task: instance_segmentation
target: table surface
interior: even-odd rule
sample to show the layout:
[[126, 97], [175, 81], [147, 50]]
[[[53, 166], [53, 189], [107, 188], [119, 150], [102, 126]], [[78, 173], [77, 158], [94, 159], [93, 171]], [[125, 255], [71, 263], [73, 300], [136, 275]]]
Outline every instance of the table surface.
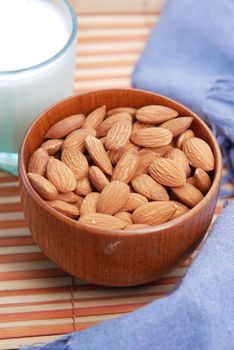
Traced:
[[[104, 320], [114, 318], [136, 309], [169, 293], [173, 287], [185, 273], [197, 251], [180, 266], [159, 280], [147, 285], [131, 288], [109, 288], [92, 285], [79, 280], [65, 273], [45, 257], [38, 246], [34, 242], [26, 225], [21, 209], [18, 184], [18, 179], [0, 172], [0, 349], [17, 349], [24, 344], [33, 344], [38, 345], [54, 339], [60, 335], [76, 330], [84, 329]], [[79, 16], [79, 32], [74, 92], [81, 92], [93, 89], [116, 87], [130, 87], [130, 78], [135, 63], [141, 53], [153, 24], [157, 21], [158, 15], [151, 14], [119, 15], [85, 15]], [[223, 204], [220, 200], [214, 218], [221, 212]]]

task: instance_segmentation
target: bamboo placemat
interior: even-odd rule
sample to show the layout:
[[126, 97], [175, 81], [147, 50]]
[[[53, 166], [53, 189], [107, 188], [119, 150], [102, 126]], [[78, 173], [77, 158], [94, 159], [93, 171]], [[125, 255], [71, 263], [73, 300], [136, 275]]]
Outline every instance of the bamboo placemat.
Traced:
[[[108, 288], [87, 284], [66, 274], [44, 256], [40, 249], [34, 242], [27, 228], [21, 209], [18, 184], [18, 178], [0, 173], [0, 349], [16, 349], [25, 344], [41, 344], [54, 339], [59, 335], [76, 330], [84, 329], [101, 321], [120, 316], [166, 295], [181, 278], [185, 273], [197, 251], [179, 267], [159, 280], [149, 285], [131, 288]], [[158, 16], [147, 14], [143, 15], [84, 15], [79, 17], [79, 42], [78, 46], [75, 85], [75, 91], [80, 92], [92, 89], [116, 87], [129, 87], [132, 70], [136, 61], [144, 46], [151, 27], [157, 20]], [[219, 202], [215, 217], [222, 209], [223, 203]]]

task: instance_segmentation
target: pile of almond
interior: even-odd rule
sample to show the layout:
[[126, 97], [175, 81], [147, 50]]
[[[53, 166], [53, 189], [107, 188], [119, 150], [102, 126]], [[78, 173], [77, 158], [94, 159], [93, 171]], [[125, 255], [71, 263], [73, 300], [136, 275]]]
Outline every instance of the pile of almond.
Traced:
[[144, 227], [158, 225], [179, 217], [200, 202], [211, 186], [211, 179], [209, 174], [214, 168], [215, 162], [211, 147], [203, 140], [195, 135], [192, 129], [193, 118], [189, 116], [179, 116], [177, 111], [160, 105], [148, 105], [137, 110], [130, 107], [121, 107], [106, 111], [106, 107], [102, 106], [96, 109], [86, 116], [82, 114], [69, 116], [50, 127], [45, 136], [46, 141], [32, 154], [28, 164], [28, 178], [36, 192], [45, 200], [48, 205], [63, 214], [85, 224], [114, 229], [123, 229], [134, 230]]

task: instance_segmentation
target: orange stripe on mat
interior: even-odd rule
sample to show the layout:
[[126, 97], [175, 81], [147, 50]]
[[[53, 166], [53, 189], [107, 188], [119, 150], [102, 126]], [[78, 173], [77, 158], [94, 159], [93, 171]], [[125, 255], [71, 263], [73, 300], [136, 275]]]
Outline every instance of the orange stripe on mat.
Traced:
[[6, 291], [8, 290], [2, 291], [0, 291], [0, 297], [1, 297], [10, 296], [8, 297], [16, 296], [20, 296], [25, 295], [25, 297], [28, 295], [46, 294], [50, 294], [66, 292], [70, 292], [71, 291], [71, 287], [69, 284], [68, 286], [62, 287], [44, 288], [27, 289], [25, 290], [12, 290]]
[[5, 272], [0, 273], [0, 281], [5, 281], [24, 280], [38, 278], [58, 277], [67, 276], [67, 274], [63, 271], [57, 268], [53, 268], [55, 269], [32, 270], [28, 271]]
[[73, 331], [74, 329], [72, 325], [60, 325], [50, 326], [52, 325], [43, 326], [39, 325], [41, 326], [20, 327], [11, 327], [0, 330], [0, 339], [9, 339], [21, 337], [39, 336], [46, 335], [50, 335], [63, 334], [68, 333]]
[[39, 252], [40, 253], [31, 253], [6, 255], [0, 255], [0, 264], [2, 263], [6, 263], [25, 262], [29, 262], [45, 260], [47, 259], [44, 254]]
[[[0, 316], [0, 322], [12, 322], [19, 321], [38, 320], [53, 319], [70, 317], [74, 314], [73, 313], [72, 309], [60, 310], [59, 311], [59, 307], [57, 310], [36, 311], [30, 312], [23, 312], [8, 314], [10, 313], [1, 313]], [[11, 327], [10, 323], [8, 327]]]
[[3, 175], [5, 176], [0, 176], [0, 183], [13, 182], [18, 181], [19, 177], [18, 179], [18, 176], [11, 176], [5, 175], [7, 176]]
[[131, 312], [132, 311], [136, 310], [136, 309], [145, 305], [150, 302], [141, 303], [133, 303], [129, 304], [113, 305], [104, 306], [90, 307], [75, 308], [74, 311], [76, 316], [80, 317], [81, 316], [86, 316], [105, 315], [114, 314]]
[[[14, 246], [31, 245], [35, 245], [35, 242], [31, 236], [27, 237], [22, 236], [24, 237], [20, 237], [4, 238], [0, 238], [0, 247], [9, 247]], [[0, 226], [1, 228], [1, 224]]]
[[0, 213], [13, 212], [23, 211], [22, 210], [22, 208], [21, 203], [8, 203], [4, 204], [0, 204]]
[[20, 195], [20, 191], [18, 186], [14, 186], [10, 187], [4, 187], [0, 188], [0, 196], [11, 196]]
[[18, 228], [22, 228], [27, 227], [26, 221], [24, 220], [14, 220], [12, 221], [0, 221], [0, 229], [5, 229]]

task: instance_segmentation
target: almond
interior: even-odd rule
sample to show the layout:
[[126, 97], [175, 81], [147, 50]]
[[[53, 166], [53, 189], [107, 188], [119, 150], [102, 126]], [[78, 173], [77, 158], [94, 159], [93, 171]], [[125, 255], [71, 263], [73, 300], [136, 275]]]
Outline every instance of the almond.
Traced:
[[194, 186], [198, 188], [203, 194], [207, 193], [211, 186], [211, 181], [209, 175], [203, 170], [198, 168], [198, 169], [195, 170], [194, 175]]
[[183, 204], [179, 202], [175, 201], [169, 201], [175, 204], [176, 206], [176, 211], [172, 217], [171, 216], [171, 220], [175, 219], [175, 218], [179, 217], [189, 211], [189, 208]]
[[124, 204], [120, 211], [124, 211], [131, 212], [133, 211], [140, 206], [147, 203], [148, 202], [147, 198], [140, 194], [136, 193], [134, 193], [130, 192], [127, 200]]
[[196, 168], [200, 168], [205, 171], [210, 171], [214, 169], [214, 165], [215, 163], [213, 154], [211, 148], [208, 144], [208, 143], [201, 139], [196, 137], [194, 137], [189, 139], [185, 142], [183, 146], [183, 150], [187, 157], [191, 165]]
[[194, 185], [194, 176], [190, 176], [192, 177], [187, 178], [186, 182], [192, 185]]
[[88, 176], [88, 171], [89, 167], [88, 162], [86, 158], [83, 154], [83, 153], [76, 149], [64, 149], [61, 156], [61, 160], [69, 167], [75, 176], [77, 180]]
[[100, 124], [96, 130], [97, 132], [97, 136], [99, 137], [106, 136], [108, 132], [113, 125], [120, 120], [125, 119], [132, 121], [132, 118], [130, 114], [125, 112], [121, 112], [123, 113], [120, 113], [112, 115], [106, 119]]
[[66, 164], [59, 160], [51, 158], [48, 162], [46, 170], [46, 174], [49, 181], [56, 187], [59, 192], [64, 193], [70, 192], [74, 190], [76, 187], [76, 180], [74, 175], [70, 169], [68, 168]]
[[55, 186], [42, 176], [40, 174], [34, 173], [28, 173], [27, 175], [32, 186], [39, 195], [44, 199], [49, 200], [53, 200], [57, 198], [58, 192]]
[[100, 194], [96, 192], [91, 192], [84, 198], [80, 207], [80, 216], [88, 214], [96, 213], [97, 209], [97, 203], [99, 199]]
[[124, 229], [125, 230], [139, 230], [145, 228], [150, 227], [149, 225], [145, 224], [129, 224], [131, 225], [127, 225]]
[[136, 112], [136, 109], [131, 107], [118, 107], [107, 111], [106, 114], [107, 117], [111, 116], [115, 114], [122, 113], [127, 113], [131, 115], [132, 116], [134, 116]]
[[174, 160], [181, 168], [185, 173], [187, 177], [190, 175], [191, 171], [189, 164], [189, 162], [184, 152], [179, 149], [175, 148], [172, 148], [165, 153], [164, 157], [168, 159]]
[[133, 223], [131, 218], [131, 214], [128, 212], [124, 211], [121, 211], [117, 212], [114, 216], [122, 220], [128, 222], [126, 223], [131, 224]]
[[79, 214], [79, 209], [75, 206], [71, 204], [64, 202], [60, 200], [56, 200], [52, 201], [47, 201], [48, 205], [55, 209], [61, 213], [69, 217], [73, 218], [77, 218]]
[[68, 203], [77, 203], [79, 199], [79, 196], [72, 192], [67, 192], [69, 193], [59, 193], [57, 199], [61, 200]]
[[36, 173], [41, 175], [44, 176], [47, 164], [49, 159], [49, 155], [47, 151], [46, 150], [42, 148], [38, 148], [37, 150], [33, 152], [29, 160], [28, 165], [28, 172], [31, 173]]
[[173, 146], [172, 142], [167, 145], [159, 147], [155, 147], [145, 148], [146, 151], [148, 149], [159, 155], [163, 157], [165, 153], [169, 150], [173, 148]]
[[95, 130], [93, 129], [89, 129], [85, 128], [87, 129], [82, 129], [74, 131], [68, 135], [64, 141], [63, 146], [62, 144], [62, 149], [74, 149], [78, 150], [82, 152], [85, 150], [85, 139], [87, 135], [95, 136], [96, 134]]
[[153, 125], [143, 123], [139, 121], [137, 121], [133, 124], [132, 128], [132, 132], [133, 132], [143, 129], [151, 127]]
[[83, 128], [87, 128], [96, 129], [102, 122], [105, 116], [106, 108], [106, 106], [104, 105], [100, 107], [91, 112], [86, 118], [83, 125]]
[[149, 173], [153, 178], [154, 179], [161, 184], [166, 186], [173, 187], [182, 186], [186, 181], [186, 177], [185, 173], [181, 168], [174, 160], [162, 158], [157, 158], [152, 164], [149, 168]]
[[130, 192], [128, 185], [120, 181], [114, 181], [105, 186], [105, 187], [101, 193], [98, 202], [97, 207], [97, 211], [100, 213], [108, 214], [112, 215], [119, 211], [127, 200]]
[[148, 173], [148, 169], [151, 164], [153, 163], [156, 158], [160, 157], [158, 154], [151, 150], [152, 149], [142, 148], [138, 153], [139, 159], [139, 163], [136, 171], [135, 176], [145, 173]]
[[78, 199], [76, 203], [75, 204], [78, 209], [80, 209], [81, 206], [84, 198], [81, 196], [77, 195]]
[[183, 203], [189, 207], [193, 207], [200, 202], [203, 198], [203, 196], [201, 192], [195, 187], [194, 186], [187, 183], [186, 183], [182, 186], [178, 187], [174, 187], [173, 186], [172, 191], [179, 200]]
[[183, 144], [190, 138], [195, 137], [195, 135], [193, 131], [194, 130], [189, 129], [187, 130], [180, 135], [178, 137], [176, 143], [176, 147], [180, 149], [182, 149]]
[[177, 208], [175, 204], [170, 202], [171, 201], [163, 201], [161, 202], [151, 202], [144, 205], [143, 205], [135, 210], [132, 215], [133, 221], [134, 223], [139, 224], [159, 225], [169, 221], [174, 214], [176, 212]]
[[86, 117], [82, 114], [76, 114], [78, 115], [73, 115], [65, 118], [59, 121], [50, 127], [45, 135], [45, 138], [53, 138], [58, 139], [63, 138], [75, 130], [79, 129], [82, 125]]
[[167, 201], [170, 199], [166, 190], [162, 185], [158, 183], [148, 175], [147, 174], [143, 174], [133, 178], [132, 182], [131, 182], [133, 187], [136, 192], [144, 196], [150, 200], [161, 201]]
[[50, 139], [52, 140], [48, 140], [44, 142], [41, 146], [41, 147], [47, 151], [49, 155], [53, 155], [59, 151], [63, 143], [63, 140], [59, 139]]
[[133, 133], [132, 134], [130, 138], [133, 143], [139, 146], [146, 147], [159, 147], [167, 145], [171, 142], [173, 137], [172, 133], [168, 130], [160, 127], [149, 127], [151, 128], [142, 129], [137, 131]]
[[193, 118], [191, 117], [181, 117], [171, 120], [169, 120], [160, 125], [160, 127], [167, 129], [172, 132], [173, 136], [174, 137], [175, 137], [181, 134], [189, 128], [193, 120]]
[[178, 116], [178, 112], [168, 107], [163, 106], [159, 105], [149, 105], [141, 108], [137, 110], [136, 115], [137, 120], [138, 120], [144, 123], [153, 124], [159, 124], [176, 117]]
[[81, 196], [85, 196], [92, 192], [92, 186], [90, 182], [89, 178], [86, 177], [78, 180], [77, 179], [75, 191], [76, 194]]
[[105, 147], [109, 150], [115, 149], [114, 150], [118, 149], [122, 147], [127, 143], [128, 143], [130, 135], [131, 135], [132, 127], [132, 122], [128, 119], [121, 119], [113, 125], [108, 132], [106, 138], [105, 143]]
[[86, 137], [85, 141], [87, 150], [93, 161], [96, 164], [100, 167], [102, 171], [110, 175], [112, 175], [112, 165], [109, 158], [107, 153], [101, 141], [97, 138], [93, 136], [90, 135]]
[[97, 167], [95, 166], [91, 166], [89, 169], [89, 177], [92, 183], [97, 190], [101, 192], [108, 183], [109, 185], [109, 181], [102, 171]]
[[80, 217], [79, 222], [82, 224], [90, 225], [110, 229], [123, 229], [127, 224], [127, 222], [113, 216], [105, 214], [100, 213], [96, 213], [94, 214], [88, 214]]
[[119, 180], [126, 183], [130, 182], [134, 176], [136, 172], [139, 163], [139, 159], [138, 152], [135, 150], [130, 150], [122, 156], [118, 163], [117, 163], [113, 172], [112, 178], [112, 182], [114, 180]]
[[128, 142], [122, 147], [117, 150], [110, 150], [108, 154], [112, 164], [115, 165], [120, 159], [124, 154], [131, 150], [138, 150], [141, 148], [135, 145], [130, 142]]

